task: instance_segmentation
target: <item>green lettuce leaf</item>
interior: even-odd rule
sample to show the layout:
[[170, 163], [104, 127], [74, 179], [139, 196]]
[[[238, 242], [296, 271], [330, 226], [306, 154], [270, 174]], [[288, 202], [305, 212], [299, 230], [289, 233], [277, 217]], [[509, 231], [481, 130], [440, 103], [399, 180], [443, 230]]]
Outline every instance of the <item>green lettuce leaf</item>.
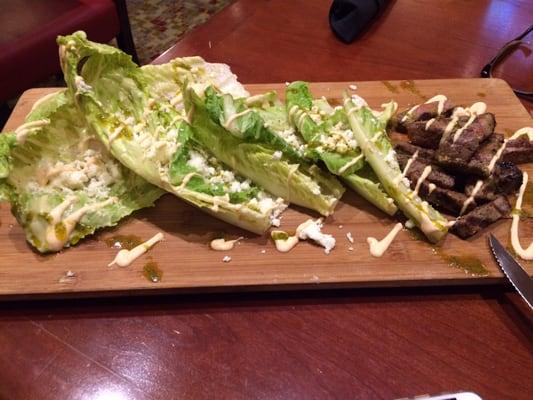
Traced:
[[[313, 99], [307, 83], [299, 80], [288, 85], [286, 89], [286, 110], [290, 122], [301, 135], [307, 146], [306, 155], [316, 161], [321, 160], [330, 172], [341, 177], [346, 185], [380, 209], [390, 215], [396, 214], [397, 208], [392, 198], [387, 195], [380, 182], [374, 174], [368, 172], [365, 159], [355, 139], [346, 115], [342, 107], [332, 107], [325, 98]], [[387, 147], [388, 140], [381, 144], [380, 140], [380, 146]], [[387, 121], [387, 115], [383, 115], [381, 121]]]
[[152, 205], [164, 192], [130, 171], [115, 160], [91, 132], [75, 105], [66, 98], [62, 91], [39, 101], [27, 117], [26, 122], [13, 132], [0, 135], [0, 195], [11, 203], [13, 213], [24, 229], [28, 242], [40, 252], [58, 251], [73, 244], [100, 228], [116, 225], [120, 220], [134, 211]]
[[330, 215], [344, 190], [338, 181], [315, 166], [305, 161], [296, 149], [276, 135], [268, 128], [258, 112], [246, 105], [246, 101], [237, 99], [230, 95], [219, 93], [214, 87], [209, 87], [198, 94], [192, 86], [185, 86], [185, 104], [194, 135], [194, 139], [207, 148], [221, 161], [271, 192], [295, 204], [315, 210], [324, 215]]
[[[253, 183], [236, 174], [209, 154], [204, 147], [193, 140], [183, 105], [183, 96], [181, 92], [181, 79], [193, 79], [198, 76], [198, 85], [205, 85], [222, 80], [221, 86], [238, 94], [240, 84], [226, 80], [230, 68], [226, 66], [206, 64], [201, 58], [178, 59], [166, 65], [139, 68], [121, 50], [88, 41], [82, 31], [72, 35], [58, 38], [62, 64], [69, 90], [91, 127], [108, 150], [124, 165], [150, 182], [209, 213], [223, 220], [256, 233], [263, 233], [286, 207], [282, 199], [275, 198]], [[220, 76], [216, 75], [217, 71], [222, 71]]]
[[415, 193], [406, 182], [395, 158], [386, 156], [393, 149], [385, 132], [386, 121], [396, 108], [396, 104], [392, 102], [384, 106], [383, 113], [376, 115], [360, 98], [345, 98], [344, 107], [351, 127], [357, 141], [368, 163], [381, 183], [384, 189], [394, 200], [403, 213], [415, 223], [431, 242], [439, 242], [448, 232], [448, 221], [437, 211]]

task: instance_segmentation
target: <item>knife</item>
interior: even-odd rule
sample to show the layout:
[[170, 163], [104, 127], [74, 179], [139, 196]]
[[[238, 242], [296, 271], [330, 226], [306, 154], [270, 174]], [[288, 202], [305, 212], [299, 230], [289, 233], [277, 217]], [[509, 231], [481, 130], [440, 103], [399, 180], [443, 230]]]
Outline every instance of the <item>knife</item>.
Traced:
[[489, 241], [491, 249], [497, 262], [507, 277], [518, 292], [530, 307], [533, 309], [533, 280], [525, 270], [521, 266], [509, 253], [495, 237], [490, 233]]

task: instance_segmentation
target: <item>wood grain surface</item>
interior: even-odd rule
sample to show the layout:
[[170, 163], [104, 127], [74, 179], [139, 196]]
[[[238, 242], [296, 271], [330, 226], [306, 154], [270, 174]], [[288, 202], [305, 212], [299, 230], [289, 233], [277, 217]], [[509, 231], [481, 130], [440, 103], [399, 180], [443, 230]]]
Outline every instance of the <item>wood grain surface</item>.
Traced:
[[[491, 283], [503, 277], [487, 247], [486, 234], [490, 229], [504, 243], [508, 242], [510, 220], [499, 222], [467, 242], [450, 234], [437, 249], [423, 240], [415, 240], [408, 230], [402, 231], [382, 258], [374, 258], [369, 253], [366, 238], [370, 236], [380, 238], [384, 237], [397, 220], [382, 213], [351, 192], [347, 192], [332, 215], [325, 220], [324, 231], [337, 237], [337, 247], [327, 256], [322, 249], [308, 242], [302, 242], [288, 254], [278, 253], [268, 235], [259, 236], [240, 230], [207, 215], [170, 195], [158, 201], [154, 208], [136, 213], [115, 228], [105, 230], [58, 254], [42, 256], [32, 251], [25, 241], [23, 232], [9, 212], [8, 204], [0, 206], [0, 294], [7, 296], [51, 294], [95, 295], [122, 292], [182, 289], [202, 289], [229, 290], [237, 288], [262, 289], [286, 285], [316, 288], [327, 288], [333, 285], [352, 286], [387, 286]], [[459, 104], [467, 105], [483, 99], [488, 105], [488, 109], [496, 115], [498, 132], [513, 132], [520, 127], [533, 125], [533, 121], [504, 81], [493, 79], [465, 79], [459, 80], [321, 83], [310, 84], [315, 97], [323, 96], [339, 103], [345, 90], [362, 95], [374, 108], [394, 98], [402, 109], [442, 92]], [[145, 241], [159, 231], [165, 234], [165, 241], [126, 268], [107, 268], [117, 250], [106, 245], [106, 239], [118, 235], [137, 235]], [[5, 129], [16, 127], [36, 99], [57, 89], [33, 89], [23, 95]], [[450, 256], [475, 257], [486, 266], [487, 273], [482, 275], [455, 266], [441, 253]], [[299, 223], [317, 215], [294, 207], [283, 214], [281, 229], [293, 231]], [[209, 241], [221, 234], [228, 238], [245, 237], [233, 251], [220, 252], [209, 249]], [[143, 265], [153, 260], [164, 274], [158, 283], [151, 282], [143, 274]], [[254, 94], [274, 89], [282, 95], [285, 84], [248, 84], [249, 91]], [[527, 244], [533, 239], [533, 225], [522, 223], [522, 241]], [[65, 279], [66, 270], [76, 273], [76, 278]], [[350, 231], [355, 242], [351, 244], [345, 237]], [[231, 263], [223, 263], [222, 258], [227, 255], [232, 257]], [[526, 263], [529, 272], [533, 274], [533, 263]], [[348, 88], [352, 83], [358, 88], [354, 91]], [[533, 175], [533, 168], [522, 166]]]
[[[462, 390], [477, 392], [484, 400], [529, 400], [533, 391], [533, 314], [509, 286], [491, 285], [466, 287], [386, 288], [260, 293], [182, 295], [101, 299], [16, 302], [0, 302], [0, 399], [273, 399], [373, 399], [388, 400]], [[184, 38], [161, 58], [199, 54], [211, 61], [228, 62], [243, 82], [283, 82], [288, 80], [331, 81], [477, 77], [480, 69], [506, 42], [525, 29], [533, 19], [533, 4], [528, 0], [431, 1], [411, 0], [391, 1], [386, 13], [360, 38], [348, 46], [336, 41], [326, 22], [330, 0], [238, 0]], [[530, 112], [533, 104], [522, 102]]]

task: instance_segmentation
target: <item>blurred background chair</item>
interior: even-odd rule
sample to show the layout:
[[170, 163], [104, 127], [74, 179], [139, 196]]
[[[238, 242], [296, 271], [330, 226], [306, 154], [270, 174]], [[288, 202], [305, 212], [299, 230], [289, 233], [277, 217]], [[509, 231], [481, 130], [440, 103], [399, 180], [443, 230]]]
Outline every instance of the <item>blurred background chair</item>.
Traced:
[[137, 56], [130, 28], [125, 0], [1, 0], [0, 23], [0, 103], [7, 112], [6, 101], [15, 97], [44, 79], [61, 72], [59, 62], [56, 41], [57, 35], [69, 34], [83, 29], [91, 40], [106, 43], [116, 38], [118, 46], [133, 57], [137, 63]]

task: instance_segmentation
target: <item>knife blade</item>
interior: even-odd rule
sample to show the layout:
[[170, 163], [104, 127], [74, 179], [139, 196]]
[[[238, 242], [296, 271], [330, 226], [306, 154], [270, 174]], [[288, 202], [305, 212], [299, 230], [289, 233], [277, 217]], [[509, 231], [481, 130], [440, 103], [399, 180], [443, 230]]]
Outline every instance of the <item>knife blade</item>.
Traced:
[[530, 307], [533, 309], [533, 280], [529, 275], [492, 234], [490, 234], [489, 239], [490, 246], [494, 256], [498, 264], [514, 287]]

